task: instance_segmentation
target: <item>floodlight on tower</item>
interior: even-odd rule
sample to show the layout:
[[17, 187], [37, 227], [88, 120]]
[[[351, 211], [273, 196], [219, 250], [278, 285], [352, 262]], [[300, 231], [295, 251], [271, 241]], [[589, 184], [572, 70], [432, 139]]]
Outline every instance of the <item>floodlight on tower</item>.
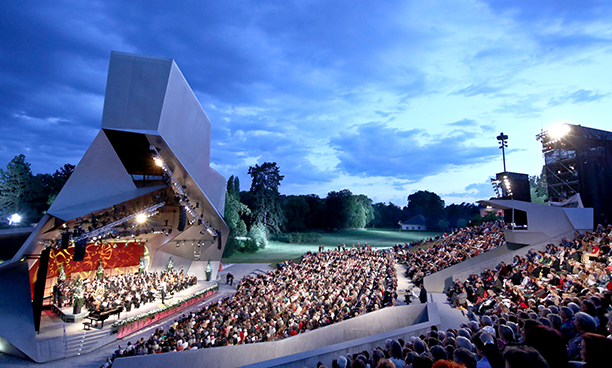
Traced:
[[552, 126], [548, 129], [548, 133], [550, 137], [554, 140], [556, 140], [561, 138], [565, 136], [570, 130], [570, 126], [567, 124], [558, 124]]

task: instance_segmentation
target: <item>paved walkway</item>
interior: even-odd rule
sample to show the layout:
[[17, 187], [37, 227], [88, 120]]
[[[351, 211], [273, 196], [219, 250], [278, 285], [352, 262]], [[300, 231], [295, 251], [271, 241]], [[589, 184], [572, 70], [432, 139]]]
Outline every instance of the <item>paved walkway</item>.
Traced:
[[[438, 303], [438, 310], [440, 317], [441, 329], [456, 328], [463, 322], [468, 322], [468, 318], [463, 313], [460, 309], [451, 307], [450, 302], [447, 301], [447, 296], [442, 293], [428, 293], [428, 301]], [[403, 264], [396, 263], [395, 266], [398, 279], [398, 285], [397, 289], [398, 293], [398, 305], [406, 305], [404, 294], [411, 294], [411, 299], [410, 304], [416, 304], [420, 303], [419, 298], [420, 288], [416, 287], [405, 275], [406, 268]]]

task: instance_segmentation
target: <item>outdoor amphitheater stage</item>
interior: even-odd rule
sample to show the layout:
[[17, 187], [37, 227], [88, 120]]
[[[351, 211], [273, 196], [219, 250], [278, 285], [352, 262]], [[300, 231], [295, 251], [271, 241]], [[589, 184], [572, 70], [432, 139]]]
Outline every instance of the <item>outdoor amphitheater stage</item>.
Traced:
[[[133, 308], [129, 311], [123, 311], [119, 314], [112, 315], [102, 323], [94, 323], [90, 326], [86, 326], [83, 322], [91, 322], [87, 318], [88, 312], [83, 312], [75, 316], [72, 312], [72, 308], [48, 309], [42, 311], [40, 331], [36, 336], [39, 353], [45, 362], [79, 355], [90, 352], [119, 339], [151, 326], [150, 324], [142, 327], [134, 326], [127, 335], [121, 336], [111, 327], [115, 322], [129, 319], [148, 312], [171, 305], [176, 302], [186, 300], [197, 294], [217, 286], [217, 282], [208, 282], [199, 280], [197, 284], [193, 286], [167, 297], [163, 305], [160, 297], [151, 303], [144, 304], [137, 308]], [[185, 308], [179, 308], [167, 313], [160, 321], [180, 315]], [[201, 304], [212, 298], [214, 294], [210, 296], [194, 301], [193, 305]], [[71, 320], [75, 322], [66, 322]]]

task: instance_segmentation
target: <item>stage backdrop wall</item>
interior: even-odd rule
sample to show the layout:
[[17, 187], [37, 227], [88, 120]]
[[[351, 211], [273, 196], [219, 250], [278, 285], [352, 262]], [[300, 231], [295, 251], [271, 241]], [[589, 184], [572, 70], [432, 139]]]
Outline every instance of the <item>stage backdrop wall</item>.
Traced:
[[[66, 249], [60, 249], [56, 248], [51, 251], [47, 275], [47, 279], [58, 277], [60, 266], [63, 264], [65, 275], [73, 277], [79, 275], [82, 279], [94, 277], [100, 261], [102, 261], [102, 265], [105, 270], [134, 266], [138, 266], [141, 256], [148, 257], [148, 252], [144, 242], [128, 242], [126, 243], [109, 243], [97, 245], [93, 243], [88, 244], [86, 248], [86, 255], [83, 261], [76, 262], [72, 261], [74, 252], [74, 247], [70, 247]], [[39, 264], [38, 259], [29, 270], [32, 291], [35, 280]]]

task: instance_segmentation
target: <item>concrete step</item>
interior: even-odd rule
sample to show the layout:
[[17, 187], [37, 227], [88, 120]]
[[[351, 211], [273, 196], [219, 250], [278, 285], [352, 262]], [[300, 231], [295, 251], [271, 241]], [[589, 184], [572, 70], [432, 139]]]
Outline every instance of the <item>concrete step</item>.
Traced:
[[109, 330], [96, 331], [92, 330], [83, 333], [66, 339], [66, 357], [82, 355], [89, 352], [99, 347], [100, 345], [105, 343], [106, 339], [109, 336], [110, 332]]

